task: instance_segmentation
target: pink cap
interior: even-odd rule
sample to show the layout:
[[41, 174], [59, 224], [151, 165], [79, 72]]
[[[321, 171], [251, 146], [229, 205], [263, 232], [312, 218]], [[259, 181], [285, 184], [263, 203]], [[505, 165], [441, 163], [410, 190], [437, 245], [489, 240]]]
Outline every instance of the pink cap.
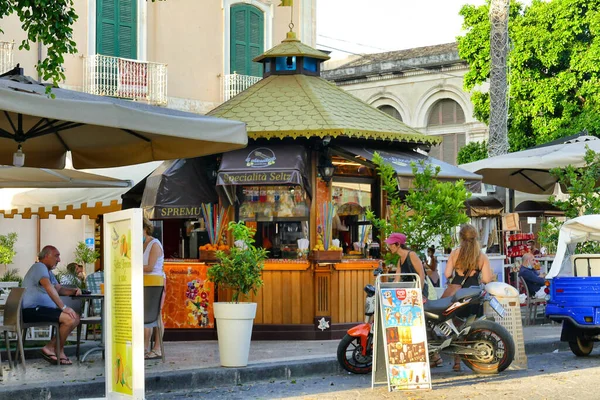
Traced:
[[406, 242], [406, 235], [405, 235], [401, 233], [392, 233], [385, 241], [386, 244], [405, 244]]

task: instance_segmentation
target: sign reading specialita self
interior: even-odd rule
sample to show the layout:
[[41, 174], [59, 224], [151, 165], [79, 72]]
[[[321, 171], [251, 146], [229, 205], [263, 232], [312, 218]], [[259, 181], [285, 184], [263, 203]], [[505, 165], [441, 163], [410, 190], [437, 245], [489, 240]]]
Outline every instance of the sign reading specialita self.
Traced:
[[278, 184], [283, 183], [292, 183], [296, 182], [295, 174], [291, 172], [239, 172], [235, 173], [223, 173], [219, 174], [219, 179], [223, 181], [223, 184], [255, 184], [274, 183]]

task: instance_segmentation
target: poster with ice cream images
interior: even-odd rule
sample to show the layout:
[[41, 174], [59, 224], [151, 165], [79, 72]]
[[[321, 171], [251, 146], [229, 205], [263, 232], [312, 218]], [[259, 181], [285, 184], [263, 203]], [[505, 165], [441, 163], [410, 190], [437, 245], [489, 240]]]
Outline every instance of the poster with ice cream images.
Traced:
[[392, 390], [404, 390], [431, 389], [431, 380], [427, 349], [426, 331], [422, 299], [420, 289], [404, 288], [381, 288], [380, 295], [381, 313], [386, 366], [389, 385]]
[[142, 213], [141, 209], [129, 209], [104, 215], [103, 227], [104, 231], [103, 241], [105, 282], [104, 314], [103, 318], [105, 335], [106, 357], [105, 361], [106, 399], [144, 399], [144, 350], [143, 313], [133, 311], [144, 309], [143, 290]]

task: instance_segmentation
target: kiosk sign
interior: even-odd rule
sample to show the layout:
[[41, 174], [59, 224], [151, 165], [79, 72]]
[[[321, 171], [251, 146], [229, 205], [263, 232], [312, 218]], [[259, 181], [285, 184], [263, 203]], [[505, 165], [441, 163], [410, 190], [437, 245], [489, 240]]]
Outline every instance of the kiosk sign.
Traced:
[[417, 282], [382, 282], [380, 274], [377, 283], [377, 301], [375, 325], [373, 372], [373, 385], [387, 382], [389, 391], [398, 390], [431, 389], [431, 377], [430, 373], [424, 310], [421, 289]]

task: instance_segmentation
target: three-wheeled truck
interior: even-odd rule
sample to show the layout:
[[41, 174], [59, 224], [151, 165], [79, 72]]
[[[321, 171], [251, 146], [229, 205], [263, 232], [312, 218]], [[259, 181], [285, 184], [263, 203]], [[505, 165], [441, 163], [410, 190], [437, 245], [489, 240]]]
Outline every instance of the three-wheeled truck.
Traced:
[[575, 254], [575, 250], [578, 243], [589, 241], [600, 242], [600, 215], [586, 215], [566, 221], [560, 229], [556, 256], [546, 278], [546, 291], [547, 295], [546, 317], [554, 321], [562, 322], [561, 341], [568, 342], [571, 350], [577, 356], [586, 356], [591, 353], [595, 342], [600, 340], [600, 254]]

